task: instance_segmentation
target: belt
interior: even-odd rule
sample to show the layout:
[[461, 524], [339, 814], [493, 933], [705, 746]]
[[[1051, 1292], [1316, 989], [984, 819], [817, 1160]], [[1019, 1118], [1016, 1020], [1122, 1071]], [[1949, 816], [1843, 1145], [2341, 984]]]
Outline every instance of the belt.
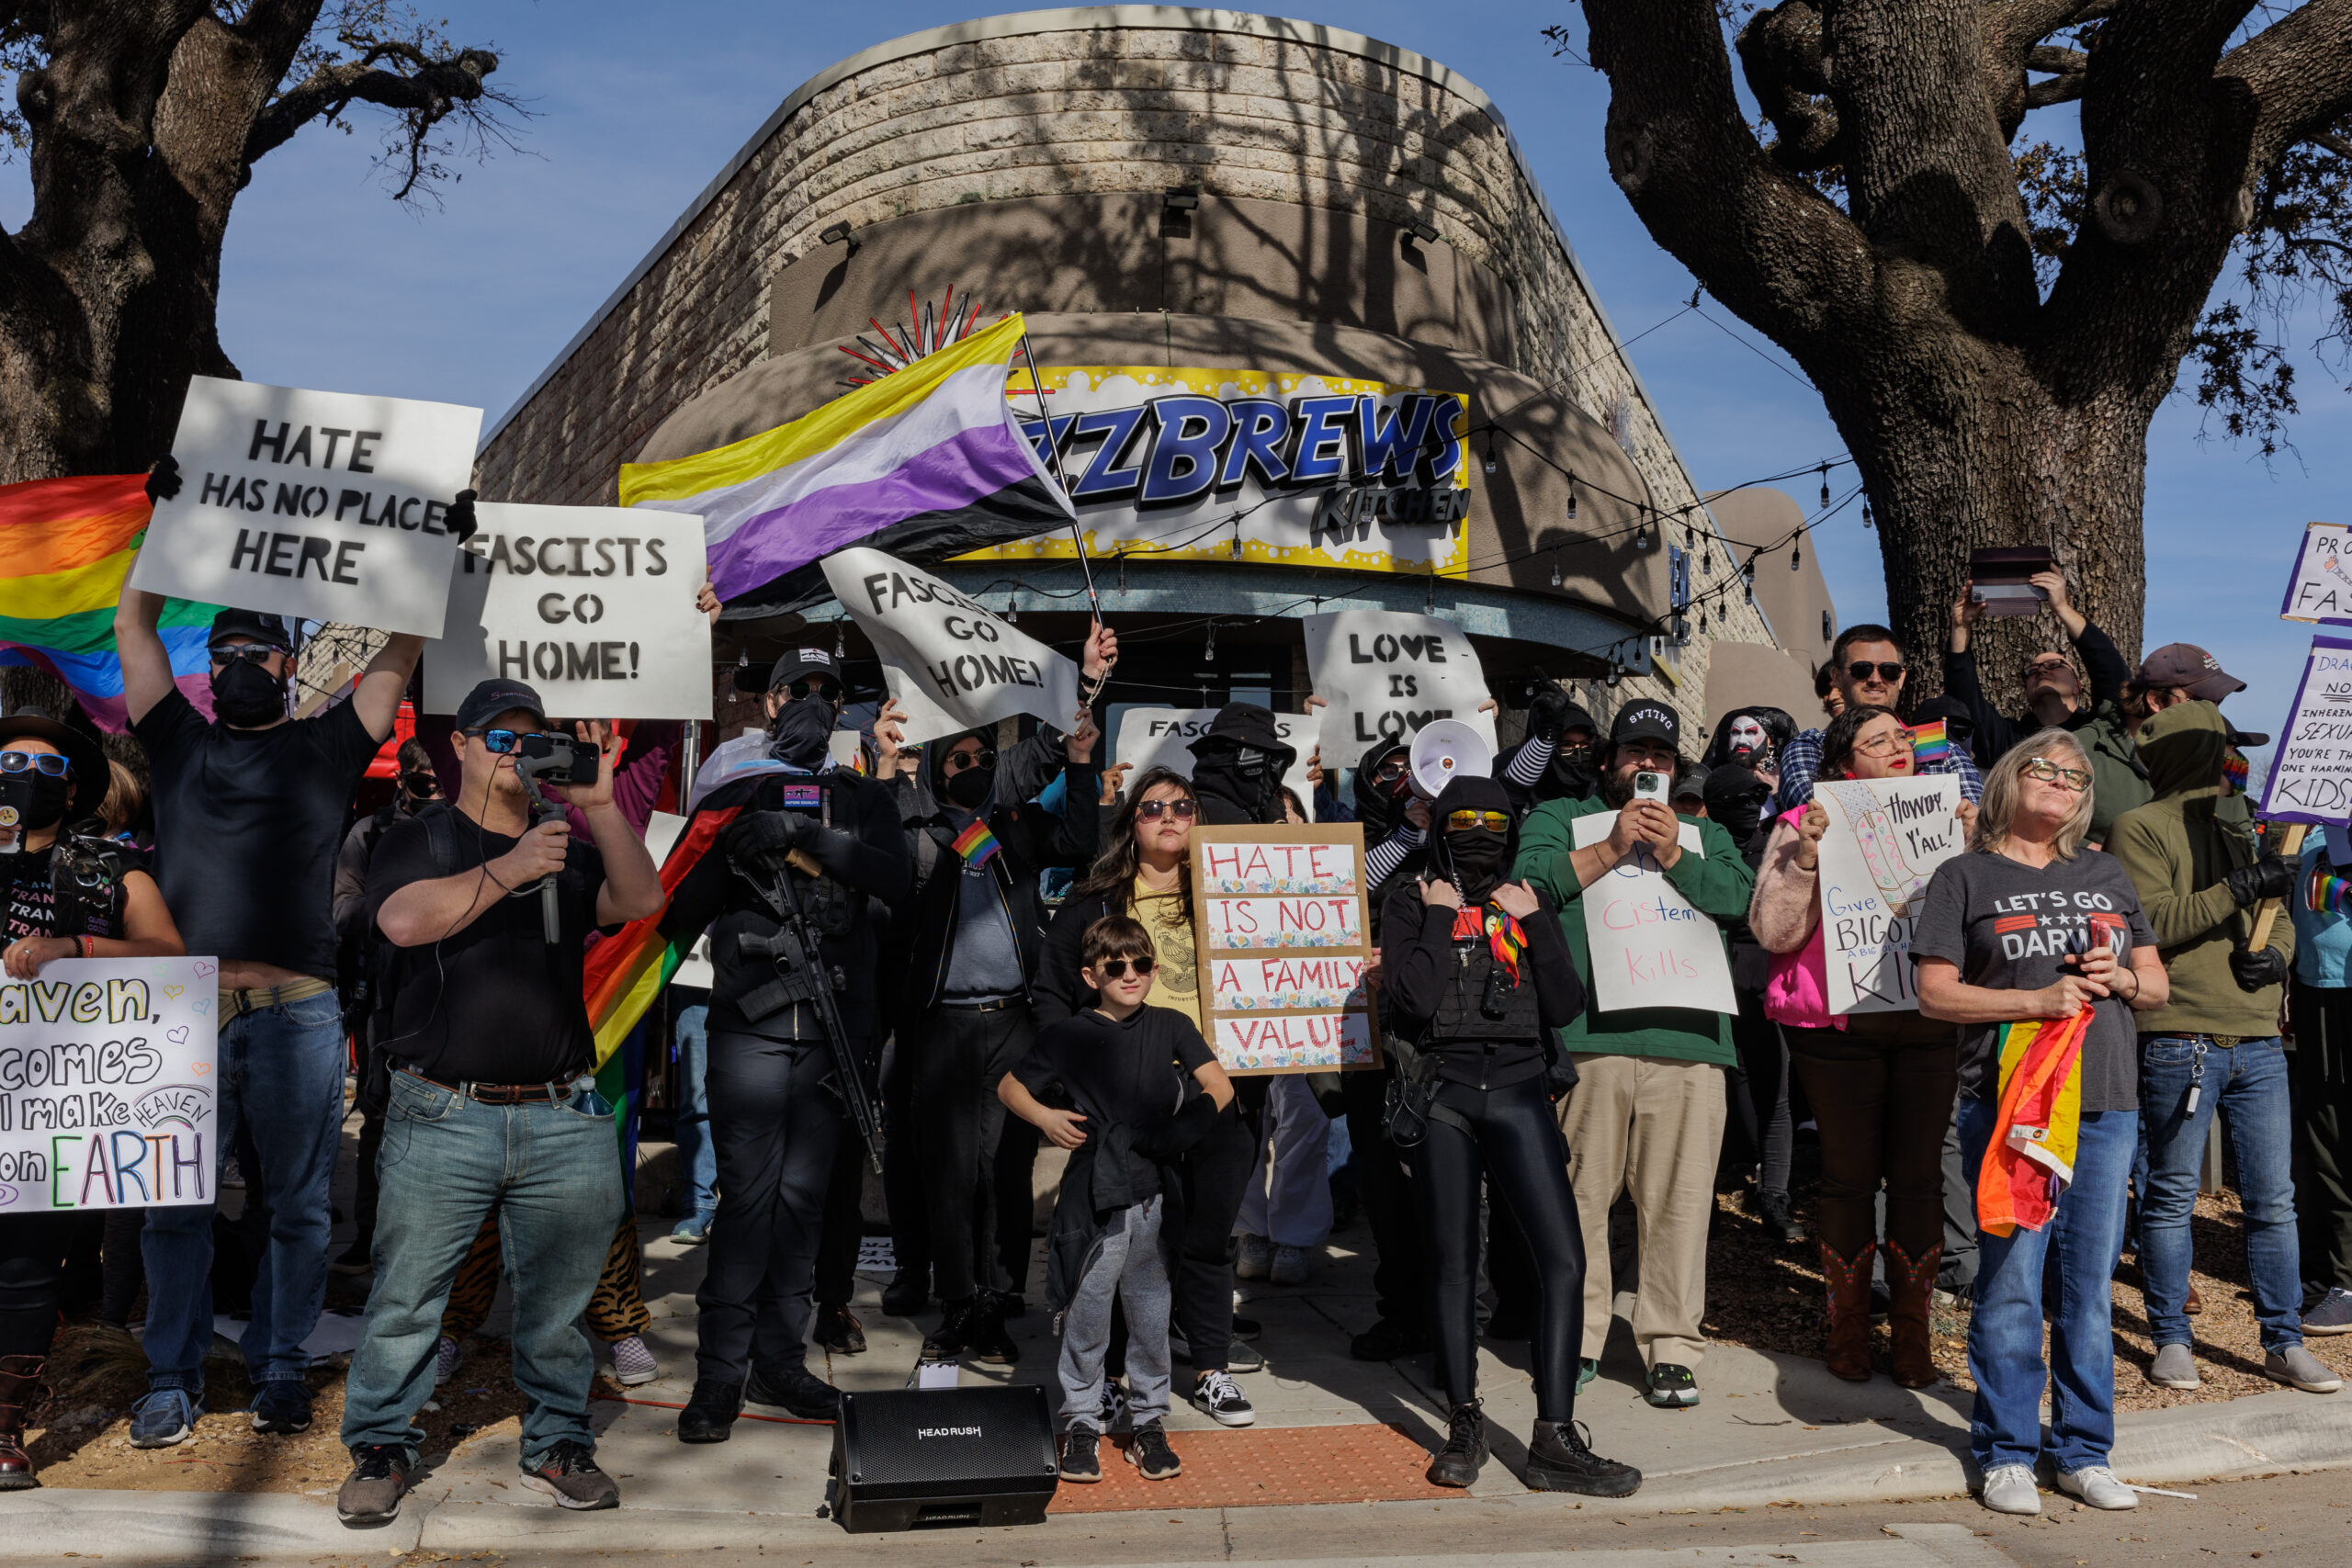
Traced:
[[[2249, 1040], [2266, 1037], [2231, 1035], [2206, 1033], [2189, 1033], [2171, 1037], [2195, 1040], [2201, 1039], [2217, 1048], [2233, 1048]], [[2155, 1038], [2161, 1036], [2151, 1034], [2143, 1038]]]
[[276, 1006], [288, 1004], [330, 992], [334, 988], [331, 983], [316, 977], [306, 978], [275, 987], [241, 989], [220, 989], [219, 994], [220, 1018], [224, 1021]]
[[494, 1084], [471, 1081], [448, 1084], [404, 1067], [401, 1069], [403, 1074], [435, 1088], [485, 1104], [511, 1104], [550, 1101], [568, 1097], [571, 1085], [554, 1085], [543, 1082], [525, 1084]]
[[949, 999], [939, 1002], [937, 1006], [944, 1010], [986, 1013], [1002, 1010], [1023, 1003], [1024, 998], [1016, 997], [984, 1000], [962, 1000]]

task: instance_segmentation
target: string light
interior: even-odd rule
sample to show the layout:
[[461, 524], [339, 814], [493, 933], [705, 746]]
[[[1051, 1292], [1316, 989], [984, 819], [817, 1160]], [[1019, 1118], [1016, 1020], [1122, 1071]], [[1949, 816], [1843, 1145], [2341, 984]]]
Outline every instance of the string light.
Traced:
[[1577, 519], [1577, 504], [1576, 493], [1576, 477], [1572, 470], [1567, 476], [1567, 486], [1566, 520], [1572, 523]]
[[1862, 506], [1861, 513], [1862, 524], [1866, 530], [1874, 528], [1874, 515], [1870, 502], [1865, 501]]
[[1650, 548], [1649, 519], [1646, 506], [1645, 506], [1640, 518], [1634, 540], [1635, 548], [1640, 551], [1645, 551]]
[[1203, 658], [1204, 663], [1214, 663], [1216, 656], [1215, 637], [1216, 634], [1216, 623], [1212, 620], [1208, 625]]
[[1018, 624], [1019, 615], [1015, 596], [1009, 590], [1008, 594], [1007, 609], [1003, 617], [1008, 624]]
[[1555, 590], [1563, 586], [1563, 575], [1555, 554], [1551, 565], [1550, 577], [1550, 586]]
[[1489, 429], [1486, 439], [1483, 464], [1484, 473], [1491, 477], [1498, 472], [1498, 466], [1495, 449], [1494, 433]]
[[1829, 471], [1829, 464], [1825, 460], [1818, 468], [1821, 475], [1820, 504], [1825, 507], [1828, 505], [1831, 498], [1827, 476]]
[[1619, 686], [1623, 678], [1623, 671], [1620, 665], [1612, 661], [1603, 681], [1607, 687], [1613, 689]]
[[845, 621], [836, 621], [836, 643], [834, 650], [834, 659], [838, 662], [845, 659]]
[[1792, 542], [1792, 570], [1795, 571], [1801, 569], [1802, 550], [1801, 543]]

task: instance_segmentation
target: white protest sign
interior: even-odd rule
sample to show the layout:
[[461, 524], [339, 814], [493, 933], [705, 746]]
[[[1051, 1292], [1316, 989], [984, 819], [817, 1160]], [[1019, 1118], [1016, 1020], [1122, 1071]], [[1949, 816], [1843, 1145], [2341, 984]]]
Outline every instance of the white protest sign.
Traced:
[[1351, 767], [1375, 740], [1405, 739], [1435, 718], [1453, 718], [1473, 726], [1491, 751], [1497, 744], [1494, 714], [1478, 710], [1489, 695], [1478, 657], [1459, 625], [1435, 616], [1380, 611], [1350, 610], [1305, 617], [1302, 623], [1313, 692], [1328, 701], [1321, 733], [1330, 750], [1324, 761], [1330, 768]]
[[2272, 763], [2264, 784], [2261, 810], [2268, 819], [2315, 825], [2344, 822], [2352, 817], [2352, 639], [2322, 635], [2315, 637]]
[[[1739, 1009], [1733, 988], [1723, 933], [1715, 919], [1694, 908], [1668, 879], [1645, 847], [1616, 864], [1605, 876], [1585, 888], [1581, 899], [1590, 957], [1592, 990], [1599, 1010], [1668, 1007], [1736, 1014]], [[1617, 812], [1589, 813], [1572, 821], [1573, 847], [1582, 849], [1605, 840], [1614, 828]], [[1688, 822], [1679, 824], [1679, 841], [1683, 853], [1704, 855], [1699, 830]]]
[[211, 1203], [219, 1155], [216, 1128], [217, 964], [206, 957], [51, 961], [34, 981], [0, 981], [0, 1214]]
[[1221, 1065], [1230, 1073], [1284, 1073], [1377, 1066], [1381, 1063], [1365, 970], [1371, 960], [1362, 829], [1351, 824], [1194, 828], [1191, 841], [1203, 1029]]
[[2305, 528], [2279, 615], [2282, 619], [2352, 626], [2352, 529], [2341, 525], [2312, 521]]
[[492, 677], [523, 681], [537, 690], [550, 714], [586, 718], [703, 718], [713, 712], [710, 620], [694, 603], [706, 573], [701, 519], [650, 511], [481, 502], [477, 505], [479, 530], [461, 548], [449, 592], [445, 634], [424, 655], [425, 712], [450, 715], [477, 682]]
[[[1132, 706], [1121, 711], [1114, 750], [1115, 761], [1134, 764], [1129, 780], [1155, 767], [1166, 767], [1190, 779], [1195, 763], [1188, 745], [1206, 731], [1219, 709]], [[1307, 777], [1307, 764], [1318, 743], [1320, 715], [1274, 715], [1277, 736], [1297, 753], [1282, 782], [1293, 790], [1310, 815], [1314, 809], [1314, 789]]]
[[1965, 837], [1954, 811], [1960, 801], [1958, 778], [1946, 774], [1929, 777], [1876, 780], [1816, 781], [1814, 793], [1830, 819], [1819, 847], [1817, 884], [1829, 1010], [1838, 1014], [1917, 1010], [1918, 1003], [1908, 956], [1917, 905], [1937, 868], [1962, 850]]
[[171, 450], [184, 485], [177, 498], [157, 504], [129, 583], [134, 588], [200, 602], [434, 637], [440, 636], [458, 543], [442, 524], [448, 503], [469, 484], [482, 411], [458, 405], [283, 388], [199, 376], [191, 379]]
[[1080, 672], [1078, 664], [1004, 622], [955, 587], [876, 549], [850, 547], [825, 558], [822, 568], [837, 599], [872, 641], [883, 663], [888, 690], [905, 715], [903, 741], [916, 745], [973, 729], [1015, 715], [1030, 714], [1068, 731], [1080, 703]]

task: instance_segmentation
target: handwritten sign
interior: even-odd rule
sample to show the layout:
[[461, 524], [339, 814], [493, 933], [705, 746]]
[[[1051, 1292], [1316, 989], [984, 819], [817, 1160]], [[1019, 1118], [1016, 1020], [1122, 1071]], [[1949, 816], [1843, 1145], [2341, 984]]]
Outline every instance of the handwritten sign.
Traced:
[[2343, 525], [2312, 522], [2306, 526], [2280, 611], [2281, 619], [2352, 626], [2352, 529]]
[[215, 1127], [216, 964], [209, 958], [52, 960], [33, 981], [0, 981], [0, 1214], [210, 1203], [219, 1156]]
[[450, 590], [445, 636], [424, 656], [425, 712], [449, 715], [480, 680], [502, 678], [531, 682], [554, 714], [585, 717], [708, 717], [712, 701], [710, 623], [695, 601], [705, 576], [704, 536], [700, 518], [644, 510], [481, 502], [477, 505], [479, 530], [461, 548]]
[[1489, 695], [1479, 660], [1464, 631], [1453, 622], [1432, 616], [1394, 612], [1353, 610], [1304, 617], [1302, 626], [1314, 693], [1328, 700], [1321, 733], [1331, 750], [1325, 760], [1328, 766], [1351, 765], [1375, 739], [1403, 739], [1436, 718], [1453, 718], [1474, 726], [1491, 750], [1497, 742], [1493, 714], [1478, 710]]
[[469, 481], [481, 416], [479, 409], [416, 400], [290, 389], [198, 376], [190, 381], [171, 449], [184, 481], [178, 497], [158, 504], [131, 575], [130, 586], [188, 600], [439, 637], [458, 544], [443, 525], [448, 504]]
[[2317, 825], [2344, 822], [2352, 816], [2352, 639], [2323, 635], [2315, 637], [2263, 791], [2262, 814], [2273, 820]]
[[1958, 780], [1947, 774], [1925, 778], [1815, 782], [1814, 799], [1822, 802], [1830, 822], [1819, 846], [1818, 890], [1830, 1011], [1838, 1014], [1916, 1010], [1918, 1005], [1908, 955], [1918, 902], [1936, 869], [1962, 849], [1964, 836], [1954, 812], [1959, 801]]
[[[1131, 779], [1155, 767], [1166, 767], [1190, 779], [1195, 763], [1188, 745], [1207, 730], [1219, 709], [1132, 706], [1121, 710], [1114, 742], [1114, 760], [1134, 764]], [[1314, 788], [1307, 776], [1307, 763], [1318, 742], [1320, 715], [1275, 714], [1276, 735], [1296, 753], [1283, 780], [1310, 814], [1314, 808]]]
[[1196, 948], [1204, 1035], [1229, 1074], [1281, 1074], [1378, 1066], [1380, 1060], [1372, 998], [1363, 976], [1371, 959], [1362, 829], [1352, 824], [1195, 828], [1191, 838]]
[[[1715, 920], [1692, 906], [1668, 880], [1644, 846], [1583, 891], [1581, 899], [1590, 956], [1592, 989], [1600, 1010], [1665, 1007], [1736, 1013], [1739, 1008], [1733, 990], [1723, 933]], [[1571, 824], [1574, 847], [1581, 849], [1605, 840], [1613, 829], [1618, 813], [1602, 811], [1577, 818]], [[1698, 829], [1687, 821], [1679, 826], [1679, 841], [1684, 854], [1704, 854]]]

